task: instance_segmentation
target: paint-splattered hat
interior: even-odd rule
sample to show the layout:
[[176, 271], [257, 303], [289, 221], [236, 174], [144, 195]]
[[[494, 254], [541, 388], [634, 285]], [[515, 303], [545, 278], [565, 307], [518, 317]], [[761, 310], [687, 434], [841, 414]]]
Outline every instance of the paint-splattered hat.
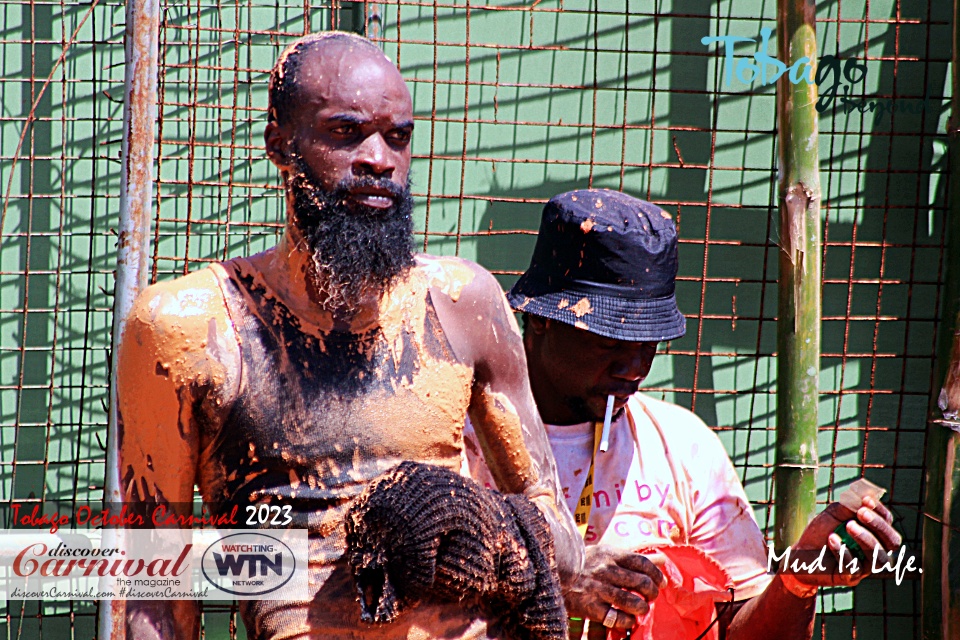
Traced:
[[675, 281], [678, 269], [676, 228], [669, 214], [652, 204], [617, 191], [592, 189], [567, 192], [553, 197], [544, 208], [536, 245], [530, 266], [507, 295], [515, 310], [563, 322], [609, 338], [634, 342], [671, 340], [685, 335], [685, 319], [676, 306]]

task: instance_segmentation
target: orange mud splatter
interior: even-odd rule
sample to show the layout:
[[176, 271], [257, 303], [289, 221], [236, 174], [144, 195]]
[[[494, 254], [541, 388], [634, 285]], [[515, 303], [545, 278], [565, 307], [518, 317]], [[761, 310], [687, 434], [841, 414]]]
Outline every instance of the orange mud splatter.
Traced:
[[570, 311], [574, 313], [578, 319], [585, 315], [592, 313], [593, 309], [589, 299], [584, 297], [571, 307], [570, 306]]
[[[426, 314], [426, 303], [428, 283], [426, 274], [422, 270], [414, 268], [402, 280], [394, 284], [385, 294], [381, 302], [379, 312], [379, 325], [386, 342], [390, 347], [394, 362], [399, 365], [403, 355], [403, 339], [405, 334], [421, 335], [423, 331]], [[378, 376], [382, 376], [381, 372], [377, 371]]]
[[253, 472], [244, 476], [244, 483], [248, 483], [257, 477], [266, 473], [266, 470], [258, 470], [260, 471]]
[[575, 327], [580, 329], [589, 330], [589, 325], [586, 323], [582, 321], [579, 320], [574, 323]]
[[439, 258], [430, 256], [418, 255], [417, 262], [429, 279], [429, 286], [436, 288], [448, 296], [454, 302], [458, 301], [463, 289], [475, 279], [475, 272], [458, 260]]
[[410, 391], [424, 404], [436, 409], [449, 419], [451, 428], [456, 431], [459, 440], [469, 400], [473, 373], [472, 369], [462, 365], [454, 367], [447, 366], [441, 367], [428, 365], [422, 368], [411, 385], [404, 382], [403, 388]]
[[670, 214], [666, 212], [661, 210], [661, 212], [660, 212], [662, 217], [669, 220], [672, 219], [672, 218]]
[[169, 469], [179, 469], [195, 454], [199, 439], [196, 410], [208, 416], [219, 414], [229, 397], [228, 381], [237, 379], [239, 368], [239, 347], [214, 274], [208, 268], [175, 281], [151, 286], [140, 295], [128, 319], [120, 350], [117, 377], [119, 407], [124, 426], [120, 464], [128, 483], [124, 489], [128, 499], [135, 490], [142, 500], [161, 493], [167, 500], [188, 502], [193, 492], [193, 472], [171, 473]]
[[[457, 296], [465, 283], [466, 271], [453, 264], [453, 269], [427, 269], [416, 267], [389, 289], [380, 301], [377, 318], [382, 340], [393, 363], [389, 369], [377, 368], [370, 372], [380, 380], [393, 380], [389, 386], [378, 388], [347, 406], [331, 406], [326, 421], [348, 425], [347, 431], [338, 435], [345, 445], [336, 443], [335, 451], [349, 451], [352, 456], [338, 459], [347, 468], [341, 469], [330, 459], [308, 461], [313, 472], [301, 482], [310, 483], [312, 478], [337, 477], [345, 474], [357, 480], [366, 480], [371, 456], [388, 461], [415, 459], [452, 466], [459, 460], [463, 422], [469, 401], [472, 367], [452, 361], [424, 346], [431, 324], [427, 323], [429, 290], [438, 283]], [[408, 376], [395, 376], [401, 363], [413, 360], [418, 363]], [[292, 443], [311, 441], [311, 434], [288, 434]], [[441, 333], [431, 338], [444, 344], [446, 337]], [[452, 271], [456, 277], [446, 278]], [[373, 357], [373, 348], [366, 355]]]
[[[498, 487], [505, 492], [514, 493], [522, 492], [525, 488], [539, 481], [538, 475], [524, 441], [523, 434], [524, 428], [515, 407], [507, 396], [502, 393], [492, 391], [487, 385], [481, 386], [474, 387], [473, 413], [471, 417], [474, 423], [480, 444]], [[489, 439], [488, 433], [497, 436]]]
[[595, 225], [593, 219], [588, 218], [582, 222], [580, 226], [581, 230], [585, 233], [589, 233]]
[[569, 306], [570, 304], [569, 300], [565, 298], [561, 298], [561, 299], [558, 303], [557, 308], [559, 309], [563, 309]]

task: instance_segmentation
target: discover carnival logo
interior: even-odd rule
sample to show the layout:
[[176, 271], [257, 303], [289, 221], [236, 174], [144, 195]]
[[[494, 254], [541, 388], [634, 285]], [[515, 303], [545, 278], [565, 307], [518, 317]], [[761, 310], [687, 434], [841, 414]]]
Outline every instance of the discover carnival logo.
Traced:
[[201, 567], [206, 580], [218, 589], [234, 596], [263, 596], [282, 588], [294, 575], [297, 565], [292, 549], [279, 539], [265, 533], [253, 532], [244, 532], [230, 535], [216, 541], [206, 549], [202, 557]]
[[0, 530], [0, 599], [74, 600], [79, 599], [133, 599], [144, 600], [181, 599], [200, 600], [230, 598], [240, 600], [298, 600], [307, 597], [309, 586], [307, 573], [308, 541], [306, 529], [219, 530], [217, 529], [160, 529], [94, 530], [59, 530], [57, 534], [19, 530]]

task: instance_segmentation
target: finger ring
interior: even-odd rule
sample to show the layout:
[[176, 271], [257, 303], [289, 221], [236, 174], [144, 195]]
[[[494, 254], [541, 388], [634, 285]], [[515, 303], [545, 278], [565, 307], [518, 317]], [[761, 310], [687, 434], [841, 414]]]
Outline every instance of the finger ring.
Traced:
[[603, 626], [607, 628], [613, 628], [617, 620], [617, 611], [612, 605], [608, 610], [602, 622]]

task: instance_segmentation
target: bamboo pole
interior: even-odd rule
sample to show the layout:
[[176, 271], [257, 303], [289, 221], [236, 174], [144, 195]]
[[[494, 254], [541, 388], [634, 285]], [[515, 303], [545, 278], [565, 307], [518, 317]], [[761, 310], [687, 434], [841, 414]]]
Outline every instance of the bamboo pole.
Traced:
[[951, 116], [948, 125], [950, 151], [949, 202], [945, 224], [946, 237], [944, 287], [935, 379], [944, 382], [943, 389], [935, 389], [932, 395], [927, 431], [925, 467], [926, 473], [925, 519], [923, 523], [922, 634], [923, 640], [942, 640], [960, 637], [960, 573], [955, 569], [960, 557], [960, 535], [953, 529], [960, 524], [960, 401], [960, 68], [960, 0], [954, 0], [954, 13]]
[[[118, 260], [114, 299], [112, 343], [112, 373], [117, 371], [117, 358], [126, 320], [136, 297], [147, 285], [153, 179], [154, 146], [158, 96], [157, 89], [160, 0], [128, 0], [126, 9], [125, 52], [124, 122], [121, 156], [122, 167], [118, 232]], [[104, 499], [106, 506], [119, 504], [123, 498], [120, 482], [119, 453], [119, 424], [117, 408], [117, 386], [115, 375], [111, 379], [107, 434]], [[125, 601], [120, 600], [101, 601], [98, 616], [98, 637], [102, 640], [120, 640], [124, 638]], [[105, 545], [115, 546], [122, 543], [122, 531], [105, 531]]]
[[[819, 206], [821, 197], [819, 176], [817, 86], [804, 78], [794, 84], [788, 71], [778, 79], [777, 100], [779, 157], [780, 233], [778, 304], [777, 415], [775, 490], [775, 546], [779, 551], [795, 542], [814, 514], [816, 506], [817, 426], [821, 308], [821, 235]], [[803, 57], [813, 69], [817, 61], [814, 0], [778, 0], [778, 58], [791, 68]]]

